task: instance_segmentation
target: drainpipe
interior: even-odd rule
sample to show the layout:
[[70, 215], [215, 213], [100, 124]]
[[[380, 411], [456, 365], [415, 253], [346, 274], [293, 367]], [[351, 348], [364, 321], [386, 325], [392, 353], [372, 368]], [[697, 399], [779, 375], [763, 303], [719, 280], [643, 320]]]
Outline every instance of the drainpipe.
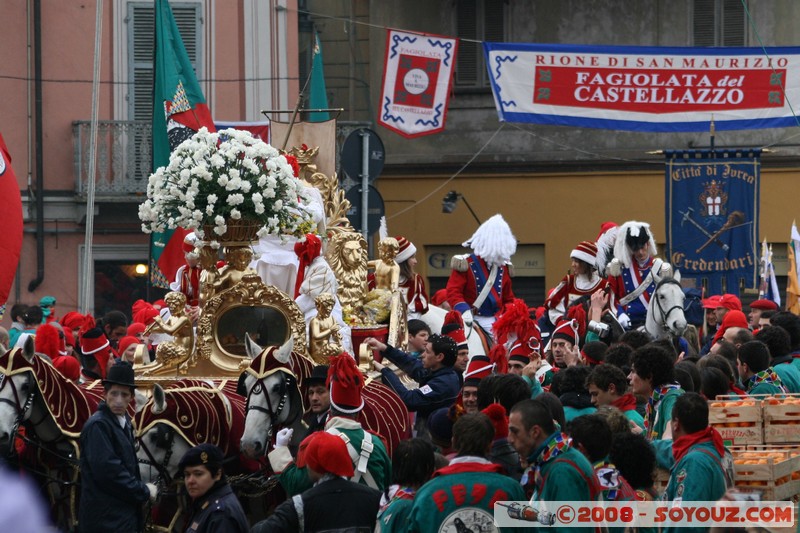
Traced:
[[44, 280], [45, 269], [44, 264], [45, 260], [44, 251], [44, 187], [43, 164], [43, 144], [42, 79], [41, 12], [41, 0], [34, 0], [34, 67], [35, 89], [35, 126], [36, 136], [35, 140], [36, 160], [36, 215], [37, 277], [28, 284], [28, 292], [34, 292]]

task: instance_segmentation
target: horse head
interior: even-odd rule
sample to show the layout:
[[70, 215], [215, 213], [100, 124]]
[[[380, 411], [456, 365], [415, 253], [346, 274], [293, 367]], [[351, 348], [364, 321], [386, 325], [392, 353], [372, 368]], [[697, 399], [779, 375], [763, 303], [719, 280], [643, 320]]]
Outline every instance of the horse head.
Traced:
[[13, 349], [0, 356], [0, 402], [0, 451], [5, 457], [10, 451], [19, 425], [29, 419], [32, 411], [34, 394], [37, 389], [36, 382], [33, 378], [33, 371], [31, 364], [35, 355], [33, 337], [28, 337], [22, 348]]
[[246, 339], [247, 352], [252, 361], [250, 366], [246, 371], [244, 382], [247, 398], [245, 426], [241, 441], [241, 450], [249, 457], [254, 458], [265, 454], [276, 426], [290, 425], [302, 416], [304, 408], [298, 381], [302, 376], [293, 359], [293, 338], [281, 346], [259, 347], [247, 334]]
[[662, 338], [670, 335], [677, 336], [682, 336], [688, 326], [684, 313], [684, 305], [685, 294], [680, 283], [680, 272], [673, 272], [671, 265], [665, 264], [656, 278], [656, 287], [650, 300], [646, 322], [646, 330], [655, 338]]
[[160, 385], [154, 384], [152, 398], [136, 412], [136, 452], [139, 462], [140, 474], [143, 481], [153, 483], [164, 481], [168, 486], [177, 473], [180, 460], [193, 445], [177, 430], [178, 427], [165, 416], [168, 409], [168, 400], [164, 390]]

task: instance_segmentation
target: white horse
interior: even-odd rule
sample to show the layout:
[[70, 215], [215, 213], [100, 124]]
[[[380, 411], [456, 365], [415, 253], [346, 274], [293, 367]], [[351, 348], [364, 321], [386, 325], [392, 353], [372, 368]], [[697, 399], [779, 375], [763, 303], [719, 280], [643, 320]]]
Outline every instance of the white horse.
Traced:
[[[477, 355], [488, 355], [488, 350], [491, 346], [492, 340], [488, 332], [484, 332], [489, 346], [485, 346], [476, 324], [469, 328], [465, 323], [465, 332], [468, 343], [470, 357]], [[444, 322], [445, 316], [448, 311], [440, 307], [430, 305], [428, 311], [420, 316], [419, 319], [425, 322], [431, 329], [431, 333], [440, 334]]]
[[680, 273], [673, 274], [671, 268], [662, 270], [662, 276], [653, 276], [656, 280], [656, 287], [650, 299], [645, 324], [645, 329], [654, 339], [658, 339], [682, 336], [687, 328], [687, 322], [684, 315], [684, 305], [685, 294], [680, 283]]
[[[310, 373], [313, 363], [292, 351], [294, 342], [291, 337], [282, 346], [262, 348], [246, 335], [246, 350], [249, 357], [253, 360], [247, 372], [244, 381], [247, 397], [245, 424], [240, 447], [247, 457], [256, 458], [265, 454], [275, 429], [280, 426], [297, 424], [301, 422], [304, 409], [303, 401], [298, 381]], [[300, 438], [303, 432], [298, 430], [294, 432], [295, 438]]]

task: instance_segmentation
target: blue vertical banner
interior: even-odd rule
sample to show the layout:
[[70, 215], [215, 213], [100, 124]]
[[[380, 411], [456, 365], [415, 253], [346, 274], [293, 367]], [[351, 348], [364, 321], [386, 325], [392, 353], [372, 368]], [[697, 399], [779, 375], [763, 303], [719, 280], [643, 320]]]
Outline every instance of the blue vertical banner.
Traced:
[[746, 150], [703, 150], [665, 151], [665, 175], [667, 246], [669, 261], [680, 271], [683, 278], [694, 279], [697, 288], [705, 281], [708, 294], [739, 293], [740, 288], [757, 288], [759, 260], [758, 251], [760, 188], [760, 149]]

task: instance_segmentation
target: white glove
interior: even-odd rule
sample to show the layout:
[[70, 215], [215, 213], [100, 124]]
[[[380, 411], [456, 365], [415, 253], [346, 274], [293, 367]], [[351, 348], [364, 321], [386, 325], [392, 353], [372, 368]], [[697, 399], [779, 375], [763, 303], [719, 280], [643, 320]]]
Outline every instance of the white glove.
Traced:
[[146, 487], [148, 488], [150, 495], [150, 501], [155, 501], [157, 497], [158, 492], [157, 488], [154, 484], [150, 483], [146, 483]]
[[474, 320], [472, 313], [470, 310], [463, 312], [462, 317], [463, 321], [466, 328], [471, 328]]
[[626, 313], [622, 312], [617, 316], [617, 320], [622, 327], [626, 330], [630, 329], [631, 322], [630, 318]]
[[284, 428], [279, 431], [276, 436], [276, 447], [287, 447], [292, 438], [293, 432], [293, 428]]

